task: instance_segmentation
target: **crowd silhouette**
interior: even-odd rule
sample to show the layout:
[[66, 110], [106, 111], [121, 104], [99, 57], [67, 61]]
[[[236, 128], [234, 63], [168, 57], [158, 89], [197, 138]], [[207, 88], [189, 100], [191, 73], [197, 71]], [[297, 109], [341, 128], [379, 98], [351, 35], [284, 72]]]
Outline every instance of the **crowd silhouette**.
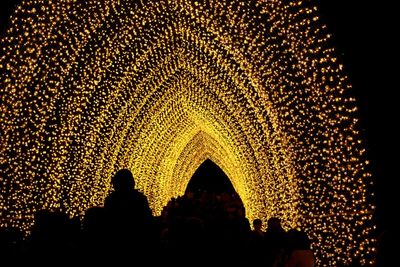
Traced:
[[[118, 171], [112, 179], [113, 190], [105, 200], [104, 207], [93, 207], [87, 210], [82, 220], [77, 217], [72, 219], [62, 212], [42, 210], [35, 213], [34, 224], [28, 237], [24, 237], [23, 233], [17, 228], [0, 228], [0, 263], [12, 262], [12, 266], [23, 264], [70, 264], [85, 263], [90, 265], [111, 263], [115, 266], [154, 266], [158, 265], [173, 266], [249, 266], [282, 267], [315, 267], [315, 260], [307, 234], [297, 229], [286, 231], [282, 228], [280, 219], [273, 217], [268, 219], [266, 232], [263, 231], [263, 221], [257, 218], [252, 222], [253, 230], [245, 214], [245, 210], [240, 198], [235, 192], [186, 191], [185, 195], [170, 200], [163, 210], [160, 216], [154, 217], [148, 203], [146, 196], [135, 188], [135, 181], [130, 170], [123, 169]], [[376, 266], [389, 266], [384, 264], [386, 255], [378, 253], [380, 257]]]

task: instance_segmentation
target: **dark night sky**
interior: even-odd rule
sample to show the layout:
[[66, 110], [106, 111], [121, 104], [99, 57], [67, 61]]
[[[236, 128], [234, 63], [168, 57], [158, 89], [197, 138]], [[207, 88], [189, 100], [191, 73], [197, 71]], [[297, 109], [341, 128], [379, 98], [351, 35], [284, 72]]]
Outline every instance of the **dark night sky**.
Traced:
[[395, 188], [393, 183], [397, 175], [395, 160], [399, 158], [397, 154], [399, 150], [398, 134], [395, 128], [398, 121], [395, 108], [398, 101], [395, 96], [396, 86], [394, 73], [396, 60], [398, 55], [395, 49], [394, 35], [395, 31], [394, 14], [395, 8], [384, 1], [328, 0], [320, 0], [322, 20], [327, 24], [328, 29], [333, 35], [334, 45], [338, 49], [342, 61], [353, 86], [353, 92], [358, 102], [360, 122], [362, 135], [365, 139], [368, 157], [371, 162], [371, 171], [373, 175], [377, 197], [377, 215], [378, 225], [385, 228], [394, 226], [394, 215], [389, 212], [398, 209], [395, 205], [394, 194]]
[[[399, 143], [395, 124], [399, 121], [396, 117], [395, 107], [398, 101], [393, 93], [397, 90], [394, 72], [399, 67], [393, 64], [397, 62], [398, 55], [395, 46], [394, 36], [398, 31], [394, 30], [395, 25], [394, 4], [387, 1], [357, 0], [319, 0], [322, 19], [328, 27], [328, 31], [333, 34], [333, 44], [337, 49], [354, 89], [353, 93], [358, 102], [360, 122], [362, 134], [365, 139], [375, 184], [375, 189], [377, 193], [378, 215], [378, 224], [384, 227], [393, 226], [392, 222], [396, 221], [389, 211], [395, 209], [394, 193], [395, 189], [394, 181], [398, 177], [396, 168], [395, 160], [398, 159]], [[8, 24], [8, 18], [13, 8], [21, 0], [0, 0], [0, 34], [2, 35]]]

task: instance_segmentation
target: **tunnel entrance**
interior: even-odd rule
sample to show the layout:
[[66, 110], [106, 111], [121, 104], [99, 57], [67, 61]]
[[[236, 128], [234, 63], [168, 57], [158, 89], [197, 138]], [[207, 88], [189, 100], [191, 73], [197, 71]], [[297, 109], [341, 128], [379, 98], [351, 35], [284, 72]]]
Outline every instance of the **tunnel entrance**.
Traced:
[[237, 194], [230, 180], [221, 168], [210, 159], [206, 159], [199, 167], [195, 172], [187, 185], [186, 192], [190, 191], [193, 192], [204, 192], [220, 194], [222, 193]]
[[[241, 198], [234, 188], [229, 178], [219, 166], [210, 159], [206, 159], [198, 168], [193, 175], [188, 184], [184, 195], [188, 195], [188, 191], [193, 193], [193, 198], [200, 200], [204, 203], [209, 203], [209, 205], [214, 205], [218, 201], [224, 208], [225, 212], [232, 214], [236, 212], [236, 216], [245, 216], [245, 208]], [[213, 215], [217, 216], [219, 215], [215, 214]]]

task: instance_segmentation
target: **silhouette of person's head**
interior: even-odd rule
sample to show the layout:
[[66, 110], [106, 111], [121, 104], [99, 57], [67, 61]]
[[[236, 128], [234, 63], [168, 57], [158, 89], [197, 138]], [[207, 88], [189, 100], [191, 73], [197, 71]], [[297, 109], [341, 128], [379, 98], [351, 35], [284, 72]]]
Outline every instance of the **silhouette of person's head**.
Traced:
[[126, 169], [120, 169], [115, 175], [112, 179], [112, 185], [115, 191], [119, 192], [124, 191], [128, 191], [134, 189], [135, 185], [135, 181], [134, 180], [133, 175], [130, 170]]
[[255, 219], [254, 218], [253, 223], [254, 230], [259, 231], [261, 230], [262, 226], [262, 220], [260, 219]]
[[268, 229], [274, 231], [279, 231], [283, 230], [281, 224], [281, 220], [279, 218], [275, 217], [271, 217], [268, 221]]
[[304, 231], [301, 231], [296, 229], [292, 229], [288, 231], [289, 242], [290, 241], [294, 249], [308, 250], [311, 246], [311, 241], [308, 236]]

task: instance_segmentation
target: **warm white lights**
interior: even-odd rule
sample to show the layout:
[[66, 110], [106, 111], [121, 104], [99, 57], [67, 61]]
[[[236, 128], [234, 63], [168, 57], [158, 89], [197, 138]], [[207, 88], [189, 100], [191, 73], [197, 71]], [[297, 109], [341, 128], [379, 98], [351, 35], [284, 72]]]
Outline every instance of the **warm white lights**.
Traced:
[[286, 227], [300, 226], [305, 229], [313, 240], [319, 264], [333, 266], [340, 262], [346, 263], [355, 256], [367, 262], [371, 259], [374, 247], [372, 215], [374, 208], [366, 190], [371, 180], [357, 127], [355, 100], [348, 96], [349, 85], [333, 49], [329, 45], [329, 35], [319, 21], [317, 11], [308, 1], [226, 1], [156, 0], [61, 1], [27, 0], [21, 2], [12, 19], [12, 25], [1, 42], [0, 67], [1, 71], [0, 152], [1, 175], [0, 216], [2, 225], [29, 229], [34, 211], [41, 209], [61, 209], [71, 216], [81, 214], [89, 207], [102, 204], [109, 191], [110, 178], [120, 168], [131, 169], [141, 190], [147, 195], [153, 212], [157, 215], [171, 197], [182, 194], [193, 173], [205, 159], [210, 158], [224, 170], [242, 199], [249, 219], [280, 216]]

